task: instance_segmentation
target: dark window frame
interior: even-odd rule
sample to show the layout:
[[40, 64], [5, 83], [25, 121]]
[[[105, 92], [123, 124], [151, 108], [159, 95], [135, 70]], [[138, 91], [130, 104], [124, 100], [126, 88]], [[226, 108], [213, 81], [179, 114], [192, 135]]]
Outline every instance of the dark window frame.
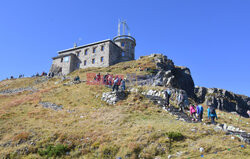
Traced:
[[95, 53], [96, 53], [96, 47], [93, 47], [93, 48], [92, 52]]
[[85, 49], [84, 55], [87, 55], [88, 53], [88, 49]]

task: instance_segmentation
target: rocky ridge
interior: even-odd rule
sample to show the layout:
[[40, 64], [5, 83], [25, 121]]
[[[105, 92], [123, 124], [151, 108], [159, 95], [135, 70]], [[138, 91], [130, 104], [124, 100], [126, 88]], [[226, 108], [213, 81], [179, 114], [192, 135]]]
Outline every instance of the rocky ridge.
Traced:
[[[148, 75], [138, 78], [139, 85], [159, 86], [182, 90], [186, 92], [187, 96], [192, 99], [198, 104], [202, 104], [211, 105], [221, 110], [229, 112], [236, 112], [240, 115], [244, 117], [249, 117], [246, 110], [250, 110], [250, 97], [245, 96], [236, 94], [232, 92], [223, 89], [215, 88], [207, 88], [203, 87], [195, 86], [191, 74], [190, 69], [186, 67], [175, 66], [173, 61], [169, 59], [165, 56], [161, 54], [153, 54], [148, 57], [153, 57], [153, 62], [155, 63], [156, 67], [152, 76]], [[139, 58], [142, 59], [146, 57], [144, 56]]]

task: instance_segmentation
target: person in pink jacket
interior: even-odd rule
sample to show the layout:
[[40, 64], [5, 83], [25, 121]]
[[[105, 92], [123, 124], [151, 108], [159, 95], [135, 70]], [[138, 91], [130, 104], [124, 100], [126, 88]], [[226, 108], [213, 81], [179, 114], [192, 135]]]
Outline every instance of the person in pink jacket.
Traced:
[[192, 118], [192, 120], [195, 120], [196, 118], [195, 113], [196, 115], [196, 110], [194, 105], [190, 105], [190, 115]]

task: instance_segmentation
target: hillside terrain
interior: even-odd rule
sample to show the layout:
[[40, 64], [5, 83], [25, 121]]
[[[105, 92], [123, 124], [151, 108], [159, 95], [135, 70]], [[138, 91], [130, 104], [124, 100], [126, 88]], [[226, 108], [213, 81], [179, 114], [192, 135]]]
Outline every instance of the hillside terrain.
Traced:
[[[190, 70], [185, 67], [175, 66], [173, 61], [162, 55], [149, 55], [134, 61], [124, 62], [105, 68], [95, 68], [81, 69], [71, 73], [66, 78], [58, 77], [51, 78], [45, 77], [24, 78], [0, 81], [0, 158], [47, 158], [52, 157], [89, 159], [94, 158], [143, 158], [147, 159], [183, 158], [204, 158], [209, 159], [216, 158], [247, 159], [250, 155], [249, 139], [250, 135], [250, 121], [245, 111], [250, 109], [250, 102], [249, 97], [238, 95], [222, 89], [195, 87]], [[103, 100], [104, 93], [111, 92], [111, 88], [98, 84], [88, 84], [88, 76], [92, 73], [111, 74], [126, 77], [127, 88], [123, 99], [110, 103]], [[173, 93], [170, 99], [171, 109], [177, 109], [176, 96], [182, 92], [188, 102], [193, 104], [198, 103], [204, 105], [204, 119], [203, 123], [192, 122], [189, 116], [172, 112], [165, 108], [161, 102], [164, 98], [161, 92], [169, 87]], [[218, 125], [212, 125], [207, 118], [206, 109], [208, 104], [216, 105], [218, 118]], [[75, 76], [80, 76], [81, 83], [72, 82]]]

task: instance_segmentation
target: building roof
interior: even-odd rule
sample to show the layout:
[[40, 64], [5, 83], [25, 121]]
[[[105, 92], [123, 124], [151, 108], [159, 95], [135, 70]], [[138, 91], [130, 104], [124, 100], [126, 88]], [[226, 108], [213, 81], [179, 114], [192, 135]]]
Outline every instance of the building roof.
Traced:
[[58, 51], [58, 55], [59, 54], [69, 51], [73, 51], [81, 48], [87, 47], [93, 45], [100, 44], [98, 43], [103, 43], [109, 41], [113, 43], [115, 45], [119, 47], [119, 46], [112, 41], [113, 40], [107, 39], [105, 40], [100, 41], [92, 43], [91, 43], [77, 47], [73, 48], [66, 49], [64, 50]]
[[59, 58], [61, 58], [67, 56], [77, 56], [75, 54], [71, 53], [67, 54], [65, 54], [54, 57], [52, 57], [53, 60]]

